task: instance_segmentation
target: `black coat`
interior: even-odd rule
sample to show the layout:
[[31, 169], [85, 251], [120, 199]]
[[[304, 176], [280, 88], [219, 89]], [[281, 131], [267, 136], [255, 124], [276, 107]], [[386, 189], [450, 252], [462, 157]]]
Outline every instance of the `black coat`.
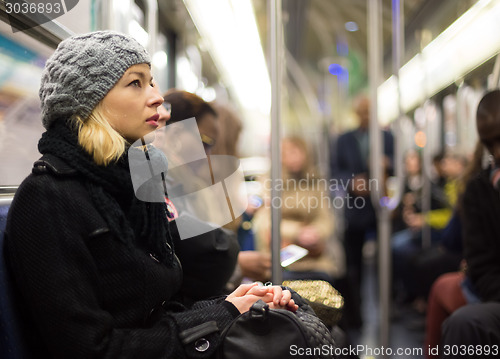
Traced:
[[6, 244], [7, 258], [19, 296], [18, 300], [28, 325], [32, 330], [31, 341], [38, 358], [210, 358], [218, 343], [220, 333], [239, 312], [235, 307], [221, 298], [197, 303], [189, 310], [173, 301], [181, 282], [181, 268], [178, 264], [171, 268], [159, 263], [153, 256], [132, 244], [126, 244], [113, 235], [91, 201], [84, 178], [61, 160], [52, 158], [49, 162], [40, 164], [19, 188], [10, 209], [6, 232]]
[[468, 274], [477, 292], [483, 301], [500, 301], [500, 193], [494, 189], [489, 180], [489, 171], [483, 171], [480, 175], [470, 181], [465, 189], [463, 207], [464, 255], [467, 262]]
[[[376, 217], [373, 205], [370, 197], [358, 197], [350, 192], [350, 186], [355, 176], [362, 173], [366, 173], [369, 177], [369, 164], [363, 158], [357, 137], [358, 130], [352, 130], [340, 135], [337, 139], [332, 147], [330, 159], [330, 170], [333, 181], [330, 182], [330, 189], [340, 190], [340, 192], [344, 192], [345, 198], [344, 202], [334, 202], [334, 205], [338, 206], [342, 205], [347, 223], [360, 230], [364, 230], [374, 228], [376, 223]], [[394, 139], [391, 132], [387, 131], [383, 131], [383, 154], [391, 160], [389, 171], [392, 171], [392, 165], [394, 150]], [[370, 179], [366, 186], [368, 189], [372, 182]]]

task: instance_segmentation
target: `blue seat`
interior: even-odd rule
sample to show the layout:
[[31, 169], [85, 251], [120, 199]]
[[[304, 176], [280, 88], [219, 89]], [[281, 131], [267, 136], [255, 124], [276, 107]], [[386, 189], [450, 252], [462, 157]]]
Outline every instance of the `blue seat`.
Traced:
[[0, 207], [0, 358], [5, 359], [24, 359], [29, 357], [27, 347], [23, 338], [17, 313], [15, 307], [15, 303], [13, 299], [13, 290], [11, 281], [8, 274], [4, 256], [4, 236], [7, 218], [7, 214], [10, 206], [10, 202], [1, 198]]

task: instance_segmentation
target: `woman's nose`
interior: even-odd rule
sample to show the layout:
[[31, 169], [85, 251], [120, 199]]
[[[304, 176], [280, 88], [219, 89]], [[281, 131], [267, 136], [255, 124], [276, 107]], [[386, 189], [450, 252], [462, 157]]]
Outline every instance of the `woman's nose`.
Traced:
[[149, 105], [152, 106], [159, 107], [164, 101], [163, 97], [161, 95], [159, 90], [157, 86], [152, 86], [154, 87], [150, 87], [150, 93]]

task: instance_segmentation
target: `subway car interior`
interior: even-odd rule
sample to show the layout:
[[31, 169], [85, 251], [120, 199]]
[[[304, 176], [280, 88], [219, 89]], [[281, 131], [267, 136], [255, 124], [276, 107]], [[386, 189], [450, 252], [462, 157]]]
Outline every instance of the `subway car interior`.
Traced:
[[[0, 238], [4, 234], [10, 205], [21, 182], [28, 176], [40, 155], [37, 145], [44, 130], [40, 117], [39, 85], [44, 65], [61, 41], [73, 35], [100, 30], [113, 30], [131, 35], [151, 53], [153, 78], [161, 93], [173, 88], [190, 92], [210, 103], [227, 107], [240, 119], [242, 128], [234, 155], [240, 159], [251, 216], [244, 218], [240, 226], [256, 241], [260, 238], [259, 231], [269, 227], [271, 264], [269, 281], [276, 284], [291, 278], [279, 260], [283, 245], [295, 242], [286, 237], [290, 213], [299, 217], [326, 210], [329, 216], [327, 246], [335, 269], [328, 274], [329, 281], [343, 298], [342, 318], [334, 324], [341, 329], [343, 346], [353, 349], [338, 357], [381, 358], [433, 358], [433, 343], [427, 340], [430, 292], [435, 279], [443, 273], [461, 271], [462, 252], [451, 258], [436, 260], [441, 250], [436, 239], [448, 227], [459, 199], [459, 184], [473, 158], [477, 142], [476, 111], [483, 94], [500, 86], [500, 0], [89, 0], [17, 1], [1, 0], [0, 11]], [[2, 359], [21, 358], [10, 336], [16, 328], [16, 313], [9, 313], [13, 299], [4, 260], [0, 257], [0, 335]], [[293, 177], [300, 185], [312, 179], [324, 184], [321, 201], [290, 209], [285, 199], [298, 198], [285, 184]], [[361, 171], [356, 170], [356, 157], [345, 135], [360, 127], [367, 136], [353, 137], [362, 156], [361, 165], [366, 169], [363, 195], [350, 196]], [[302, 181], [285, 170], [285, 163], [304, 157], [307, 178]], [[44, 17], [32, 16], [43, 9]], [[247, 248], [258, 250], [257, 243]]]

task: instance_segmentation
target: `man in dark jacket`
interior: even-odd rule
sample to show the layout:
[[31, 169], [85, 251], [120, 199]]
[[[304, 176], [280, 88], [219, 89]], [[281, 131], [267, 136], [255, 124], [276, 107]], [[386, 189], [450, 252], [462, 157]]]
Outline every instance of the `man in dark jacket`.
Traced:
[[[477, 113], [477, 127], [479, 138], [490, 154], [490, 166], [475, 177], [471, 179], [467, 185], [463, 201], [464, 256], [467, 262], [467, 288], [464, 292], [469, 298], [473, 296], [484, 304], [470, 305], [463, 308], [447, 320], [443, 327], [443, 345], [470, 345], [475, 348], [491, 344], [492, 338], [500, 338], [500, 306], [497, 305], [500, 300], [500, 187], [500, 90], [495, 90], [486, 94], [479, 103]], [[469, 357], [487, 357], [486, 353], [467, 353]], [[498, 356], [498, 340], [496, 350], [494, 357]], [[442, 356], [448, 358], [459, 356], [447, 355]]]
[[[355, 110], [359, 120], [358, 128], [340, 135], [331, 156], [331, 176], [340, 184], [335, 187], [346, 191], [336, 195], [344, 196], [343, 207], [346, 224], [344, 236], [344, 243], [346, 255], [347, 276], [345, 282], [338, 286], [345, 298], [344, 318], [346, 326], [358, 328], [362, 325], [361, 310], [361, 297], [360, 290], [362, 267], [362, 248], [367, 235], [376, 234], [376, 215], [370, 199], [370, 187], [372, 183], [370, 179], [369, 157], [370, 147], [369, 129], [370, 111], [370, 100], [366, 97], [362, 96], [356, 99]], [[389, 131], [383, 131], [384, 149], [384, 162], [387, 169], [392, 168], [393, 148], [393, 137]]]

